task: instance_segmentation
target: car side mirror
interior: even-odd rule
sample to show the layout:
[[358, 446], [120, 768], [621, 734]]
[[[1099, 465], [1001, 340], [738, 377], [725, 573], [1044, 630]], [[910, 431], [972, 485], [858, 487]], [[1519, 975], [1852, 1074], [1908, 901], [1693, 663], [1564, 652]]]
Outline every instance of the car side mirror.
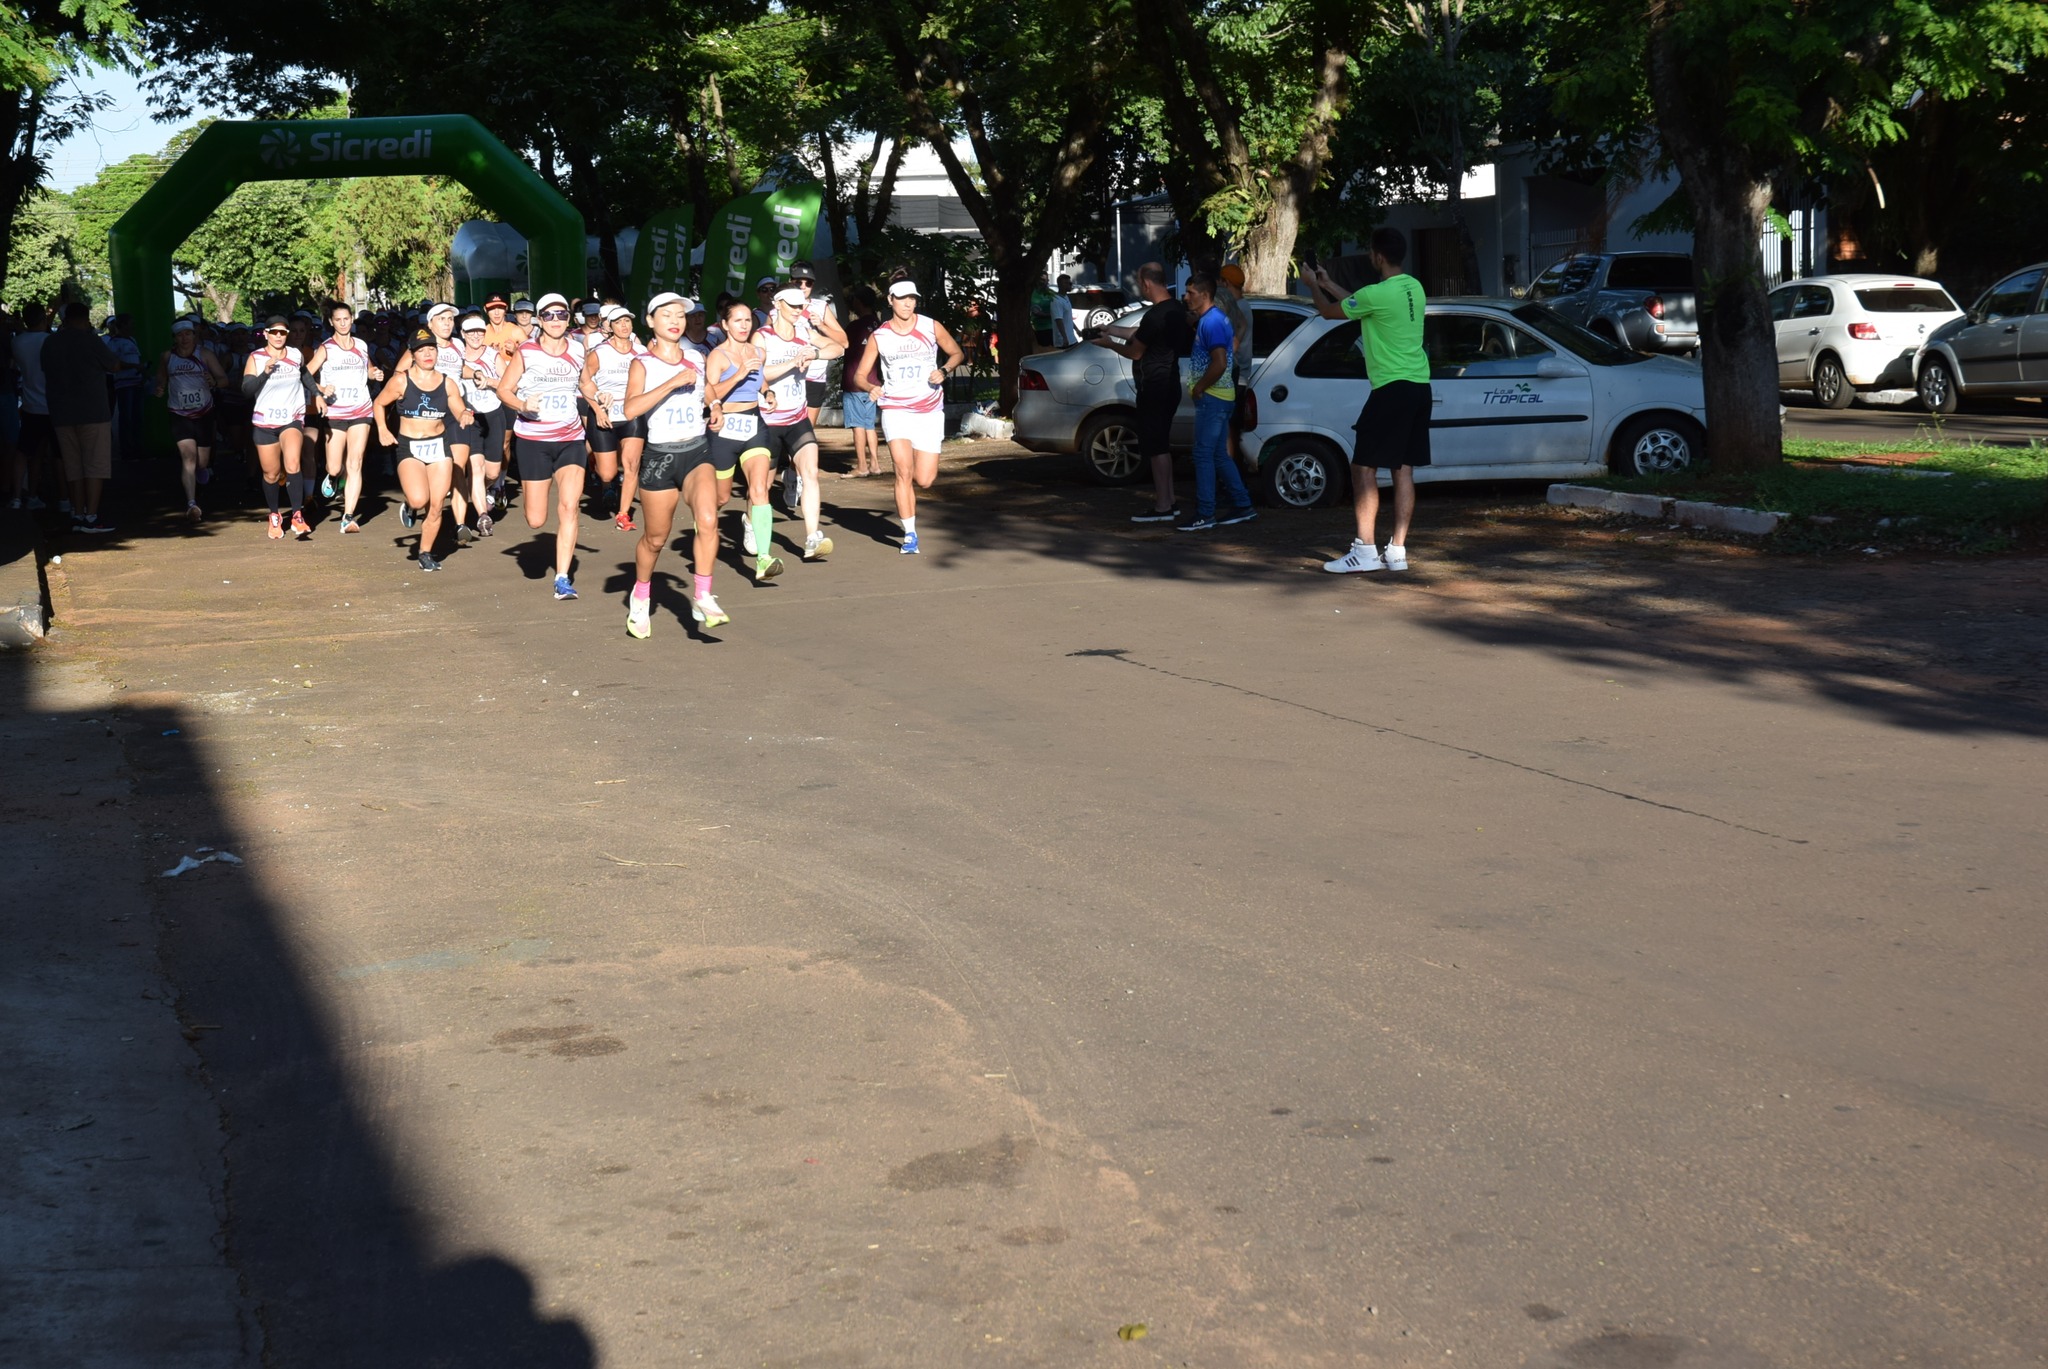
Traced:
[[1547, 355], [1538, 360], [1535, 370], [1535, 377], [1541, 379], [1559, 379], [1568, 378], [1576, 374], [1575, 369], [1561, 358], [1554, 355]]

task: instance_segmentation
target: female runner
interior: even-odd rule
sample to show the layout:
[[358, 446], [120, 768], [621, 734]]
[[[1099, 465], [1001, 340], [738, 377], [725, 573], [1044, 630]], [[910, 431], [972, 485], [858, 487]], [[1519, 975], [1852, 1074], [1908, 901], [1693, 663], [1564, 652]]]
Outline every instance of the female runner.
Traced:
[[[422, 328], [412, 337], [412, 366], [394, 373], [374, 402], [375, 423], [382, 442], [398, 446], [398, 473], [406, 512], [423, 508], [417, 554], [419, 570], [430, 573], [441, 568], [433, 550], [441, 525], [443, 500], [450, 494], [454, 466], [448, 450], [447, 434], [472, 416], [461, 396], [461, 384], [438, 371], [434, 364], [440, 343], [434, 334]], [[396, 406], [399, 423], [395, 444], [385, 414], [386, 406]]]
[[187, 515], [195, 523], [203, 516], [195, 494], [199, 471], [208, 468], [213, 440], [213, 391], [227, 383], [224, 371], [211, 353], [199, 349], [196, 328], [190, 320], [180, 320], [172, 327], [173, 347], [160, 358], [154, 394], [166, 399], [171, 418], [171, 431], [181, 459], [181, 477], [188, 504]]
[[[471, 482], [471, 449], [480, 439], [466, 423], [450, 428], [447, 447], [454, 464], [449, 499], [459, 542], [466, 544], [473, 537], [468, 524], [467, 492]], [[464, 369], [463, 349], [453, 340], [459, 311], [453, 304], [439, 303], [428, 308], [425, 321], [427, 329], [436, 339], [437, 347], [434, 365], [443, 375], [460, 384]]]
[[361, 532], [355, 511], [362, 491], [362, 466], [372, 428], [371, 384], [385, 380], [384, 371], [375, 361], [367, 344], [353, 334], [354, 314], [349, 304], [336, 302], [328, 313], [332, 335], [314, 349], [305, 366], [308, 374], [318, 379], [318, 390], [325, 403], [328, 431], [321, 496], [330, 500], [336, 495], [335, 478], [343, 477], [343, 518], [341, 530], [344, 534]]
[[557, 601], [577, 598], [570, 573], [576, 548], [587, 452], [576, 404], [583, 363], [567, 336], [570, 318], [567, 299], [559, 293], [549, 293], [539, 301], [540, 337], [524, 344], [507, 363], [496, 389], [501, 400], [512, 412], [515, 456], [522, 485], [522, 505], [529, 528], [537, 531], [545, 525], [550, 507], [550, 484], [557, 518], [554, 594]]
[[[920, 552], [915, 519], [917, 489], [928, 489], [936, 479], [944, 433], [943, 387], [945, 380], [963, 361], [962, 352], [942, 323], [918, 313], [918, 286], [902, 279], [891, 285], [887, 295], [892, 316], [869, 337], [856, 370], [856, 383], [877, 392], [883, 435], [893, 460], [895, 501], [904, 532], [899, 551], [909, 556]], [[879, 386], [873, 382], [879, 362]]]
[[602, 309], [603, 335], [586, 354], [580, 387], [590, 411], [587, 432], [592, 465], [603, 487], [620, 480], [615, 523], [622, 532], [635, 530], [631, 512], [639, 484], [639, 469], [644, 440], [644, 424], [624, 417], [622, 409], [627, 376], [634, 359], [641, 354], [630, 311], [619, 305], [607, 305]]
[[300, 465], [306, 407], [306, 394], [302, 383], [303, 354], [286, 343], [291, 329], [285, 317], [272, 315], [263, 329], [263, 346], [249, 355], [242, 372], [242, 390], [254, 398], [252, 438], [261, 468], [264, 495], [269, 509], [268, 537], [280, 541], [286, 533], [279, 502], [281, 486], [291, 505], [290, 530], [300, 540], [310, 539], [311, 529], [304, 516], [304, 481]]
[[710, 589], [718, 545], [716, 516], [723, 492], [729, 494], [730, 471], [721, 481], [708, 444], [703, 381], [704, 352], [682, 338], [691, 303], [675, 293], [662, 293], [650, 301], [647, 315], [655, 340], [629, 367], [621, 412], [631, 420], [645, 422], [646, 443], [641, 459], [643, 532], [635, 552], [635, 581], [629, 602], [627, 631], [640, 640], [650, 635], [651, 576], [670, 531], [678, 501], [687, 502], [694, 517], [692, 617], [709, 628], [729, 622]]
[[830, 556], [833, 542], [820, 533], [820, 492], [818, 480], [818, 446], [808, 407], [808, 372], [822, 354], [838, 354], [838, 345], [814, 343], [806, 311], [806, 297], [799, 288], [784, 288], [773, 296], [771, 324], [757, 336], [765, 358], [762, 400], [763, 437], [773, 454], [788, 468], [788, 494], [805, 525], [803, 557], [807, 562]]
[[482, 317], [472, 314], [463, 319], [460, 329], [463, 362], [462, 379], [464, 399], [474, 416], [473, 428], [477, 444], [472, 454], [471, 471], [472, 498], [477, 507], [476, 524], [479, 536], [492, 536], [494, 512], [501, 511], [504, 454], [508, 417], [495, 389], [504, 362], [501, 353], [489, 340], [489, 326]]
[[707, 389], [712, 403], [712, 458], [722, 481], [729, 481], [736, 465], [746, 472], [748, 507], [741, 543], [746, 554], [753, 557], [757, 583], [782, 574], [783, 564], [770, 550], [773, 514], [767, 502], [773, 478], [771, 450], [763, 433], [759, 405], [765, 360], [762, 349], [752, 341], [754, 326], [753, 309], [743, 301], [732, 301], [721, 320], [727, 337], [706, 360]]

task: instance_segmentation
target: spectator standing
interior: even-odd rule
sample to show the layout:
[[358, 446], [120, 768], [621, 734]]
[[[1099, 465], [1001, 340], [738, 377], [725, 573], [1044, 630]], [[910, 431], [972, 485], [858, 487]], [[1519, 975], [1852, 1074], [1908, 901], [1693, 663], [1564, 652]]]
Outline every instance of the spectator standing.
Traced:
[[132, 333], [132, 321], [127, 314], [115, 314], [106, 321], [107, 343], [121, 365], [114, 377], [113, 403], [116, 445], [125, 459], [137, 459], [141, 454], [144, 375], [141, 350]]
[[1030, 322], [1035, 344], [1038, 349], [1048, 348], [1053, 345], [1053, 291], [1041, 282], [1034, 287], [1031, 299]]
[[[1357, 532], [1350, 551], [1323, 566], [1331, 574], [1409, 569], [1405, 545], [1415, 502], [1413, 468], [1431, 464], [1430, 429], [1432, 402], [1429, 361], [1424, 347], [1425, 293], [1418, 280], [1403, 271], [1407, 242], [1400, 230], [1383, 227], [1373, 234], [1369, 257], [1381, 279], [1345, 298], [1323, 267], [1306, 272], [1322, 317], [1359, 321], [1370, 392], [1355, 425], [1353, 488]], [[1392, 471], [1395, 516], [1384, 554], [1374, 545], [1379, 498], [1377, 475], [1382, 468]]]
[[70, 488], [74, 531], [97, 534], [113, 530], [97, 516], [104, 482], [112, 476], [112, 406], [107, 382], [121, 367], [113, 350], [93, 330], [88, 306], [81, 300], [65, 305], [63, 327], [48, 339], [41, 352], [48, 416]]
[[1153, 509], [1132, 516], [1132, 523], [1171, 523], [1176, 516], [1171, 433], [1172, 421], [1179, 404], [1181, 367], [1193, 344], [1188, 312], [1174, 299], [1163, 264], [1149, 261], [1137, 270], [1137, 289], [1148, 306], [1136, 325], [1111, 325], [1090, 341], [1131, 360], [1136, 388], [1139, 454], [1149, 460], [1154, 486]]
[[1233, 378], [1236, 394], [1228, 432], [1228, 446], [1231, 459], [1242, 466], [1243, 458], [1241, 438], [1250, 401], [1249, 373], [1253, 352], [1252, 322], [1250, 312], [1243, 302], [1245, 274], [1241, 266], [1234, 263], [1224, 266], [1218, 274], [1217, 303], [1231, 323], [1233, 334]]
[[[29, 303], [23, 310], [20, 329], [10, 342], [19, 396], [19, 431], [15, 446], [13, 507], [39, 510], [46, 506], [35, 493], [51, 434], [42, 353], [48, 339], [47, 316], [41, 304]], [[62, 512], [70, 512], [69, 500], [61, 500]]]
[[[1229, 457], [1227, 447], [1228, 426], [1235, 399], [1233, 372], [1234, 335], [1226, 315], [1215, 304], [1216, 281], [1205, 273], [1190, 277], [1186, 287], [1187, 312], [1196, 322], [1191, 354], [1186, 365], [1191, 377], [1188, 390], [1195, 403], [1194, 463], [1197, 505], [1193, 516], [1175, 525], [1178, 532], [1198, 532], [1252, 520], [1257, 516], [1236, 464]], [[1232, 503], [1219, 514], [1216, 488], [1219, 476]]]
[[846, 424], [854, 435], [855, 465], [853, 471], [842, 473], [848, 478], [880, 476], [877, 404], [872, 390], [859, 385], [855, 374], [858, 360], [880, 321], [880, 299], [870, 287], [860, 284], [849, 293], [850, 316], [846, 325], [848, 341], [847, 356], [855, 359], [856, 367], [842, 368], [842, 398]]
[[1079, 339], [1075, 328], [1072, 301], [1070, 295], [1073, 283], [1070, 275], [1062, 274], [1057, 279], [1056, 288], [1050, 307], [1053, 338], [1053, 345], [1061, 349], [1074, 345]]

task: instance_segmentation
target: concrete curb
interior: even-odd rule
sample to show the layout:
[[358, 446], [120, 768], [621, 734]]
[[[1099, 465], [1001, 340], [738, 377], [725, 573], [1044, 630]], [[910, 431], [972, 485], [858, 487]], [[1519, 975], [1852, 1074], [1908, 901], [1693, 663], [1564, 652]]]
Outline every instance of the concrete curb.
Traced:
[[1573, 484], [1552, 484], [1546, 498], [1552, 505], [1586, 508], [1628, 516], [1675, 523], [1694, 528], [1763, 537], [1776, 531], [1788, 515], [1769, 511], [1666, 498], [1649, 494], [1615, 491]]
[[44, 640], [47, 630], [45, 589], [37, 549], [38, 531], [34, 518], [26, 512], [0, 509], [0, 648], [32, 647]]

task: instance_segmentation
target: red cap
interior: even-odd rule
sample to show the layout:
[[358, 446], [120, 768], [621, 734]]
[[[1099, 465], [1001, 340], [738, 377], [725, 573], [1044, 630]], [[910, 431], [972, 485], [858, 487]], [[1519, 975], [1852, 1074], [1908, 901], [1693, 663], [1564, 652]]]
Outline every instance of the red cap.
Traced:
[[484, 308], [509, 308], [508, 302], [503, 296], [493, 295], [484, 302]]

